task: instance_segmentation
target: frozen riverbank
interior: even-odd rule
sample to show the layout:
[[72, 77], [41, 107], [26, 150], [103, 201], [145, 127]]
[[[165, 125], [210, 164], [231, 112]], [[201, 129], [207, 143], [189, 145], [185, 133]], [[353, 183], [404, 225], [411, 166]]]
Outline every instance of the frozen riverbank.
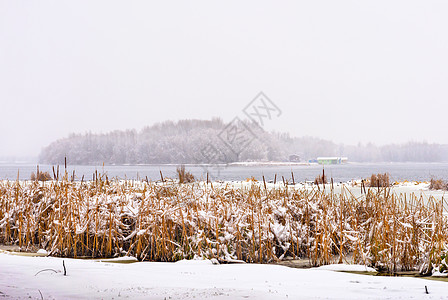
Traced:
[[[67, 276], [63, 275], [62, 259], [45, 257], [24, 257], [0, 254], [0, 297], [15, 299], [123, 299], [288, 299], [448, 299], [447, 291], [448, 283], [412, 278], [370, 276], [336, 272], [323, 269], [294, 269], [281, 266], [250, 264], [215, 265], [208, 261], [182, 261], [175, 263], [160, 263], [144, 262], [129, 264], [109, 263], [70, 259], [64, 259], [67, 270]], [[365, 270], [363, 266], [345, 266], [343, 270]], [[58, 272], [46, 271], [34, 275], [44, 269], [53, 269]], [[425, 285], [430, 293], [426, 294]]]

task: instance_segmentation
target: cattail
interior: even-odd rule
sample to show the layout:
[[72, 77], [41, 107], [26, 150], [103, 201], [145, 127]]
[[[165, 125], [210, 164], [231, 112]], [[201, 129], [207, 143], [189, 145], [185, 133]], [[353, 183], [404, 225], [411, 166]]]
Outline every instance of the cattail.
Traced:
[[[358, 199], [347, 186], [343, 185], [339, 194], [333, 185], [328, 193], [316, 186], [300, 189], [289, 189], [283, 176], [284, 185], [268, 188], [263, 175], [263, 183], [252, 181], [248, 185], [214, 184], [211, 189], [206, 182], [183, 185], [162, 176], [164, 185], [154, 182], [111, 179], [96, 171], [91, 181], [77, 182], [65, 175], [61, 180], [47, 182], [15, 181], [0, 181], [0, 243], [13, 243], [25, 248], [46, 248], [53, 256], [76, 257], [111, 257], [124, 254], [132, 255], [142, 260], [171, 261], [198, 256], [226, 261], [234, 259], [263, 263], [284, 259], [288, 256], [309, 259], [311, 265], [318, 265], [345, 261], [351, 256], [352, 262], [380, 266], [391, 272], [402, 270], [419, 270], [427, 261], [434, 265], [440, 264], [448, 243], [447, 230], [446, 201], [414, 194], [394, 194], [389, 187], [383, 186], [378, 194], [377, 189], [367, 190], [362, 184], [363, 196]], [[426, 267], [422, 272], [432, 272]], [[53, 168], [53, 177], [58, 176]]]

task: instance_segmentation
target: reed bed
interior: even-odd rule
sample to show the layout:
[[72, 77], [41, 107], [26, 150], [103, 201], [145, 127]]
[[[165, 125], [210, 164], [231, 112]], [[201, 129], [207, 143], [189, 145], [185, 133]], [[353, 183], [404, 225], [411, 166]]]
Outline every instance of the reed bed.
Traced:
[[171, 261], [196, 257], [215, 258], [222, 262], [240, 261], [266, 263], [292, 258], [307, 258], [314, 266], [340, 262], [363, 263], [385, 271], [413, 270], [428, 273], [441, 264], [448, 248], [448, 221], [443, 209], [444, 202], [430, 198], [428, 202], [421, 197], [391, 194], [391, 188], [369, 189], [359, 197], [355, 197], [346, 186], [337, 194], [330, 189], [304, 188], [296, 189], [284, 184], [269, 189], [264, 182], [248, 182], [237, 185], [199, 182], [182, 184], [166, 180], [162, 182], [103, 180], [99, 177], [87, 182], [74, 182], [65, 175], [64, 179], [44, 182], [32, 181], [0, 181], [0, 244], [17, 244], [24, 250], [44, 248], [53, 256], [102, 258], [126, 255], [135, 256], [140, 260]]
[[390, 175], [387, 173], [383, 173], [385, 174], [372, 174], [370, 179], [369, 182], [370, 187], [389, 187], [390, 185]]
[[430, 183], [429, 189], [432, 190], [444, 190], [448, 191], [448, 183], [445, 182], [441, 179], [437, 179], [431, 178]]

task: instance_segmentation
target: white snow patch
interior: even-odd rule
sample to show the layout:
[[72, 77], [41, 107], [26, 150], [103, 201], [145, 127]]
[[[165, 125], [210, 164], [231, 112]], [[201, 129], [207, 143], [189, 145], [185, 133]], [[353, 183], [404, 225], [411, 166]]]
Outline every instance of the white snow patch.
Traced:
[[132, 256], [124, 256], [120, 257], [107, 259], [102, 259], [99, 261], [104, 262], [130, 262], [128, 263], [134, 262], [138, 262], [138, 259]]
[[[363, 298], [386, 299], [419, 299], [427, 297], [434, 299], [448, 299], [447, 290], [447, 283], [416, 278], [371, 276], [328, 271], [323, 268], [297, 269], [276, 265], [242, 264], [213, 265], [210, 260], [181, 261], [177, 263], [138, 262], [131, 264], [115, 264], [95, 261], [64, 258], [68, 276], [63, 275], [62, 259], [51, 257], [28, 257], [0, 254], [0, 295], [8, 299], [21, 299], [26, 298], [41, 299], [41, 292], [44, 299], [110, 299], [114, 298], [143, 299], [211, 299], [358, 299]], [[325, 268], [352, 271], [369, 269], [364, 266], [356, 266], [336, 265]], [[42, 272], [35, 276], [39, 271], [51, 268], [57, 272]], [[425, 285], [430, 294], [425, 295]]]
[[49, 253], [44, 249], [39, 249], [37, 252], [37, 254], [46, 255]]
[[361, 265], [356, 265], [336, 264], [329, 264], [331, 265], [326, 265], [314, 268], [314, 269], [321, 270], [337, 271], [356, 272], [377, 272], [375, 269], [367, 266]]
[[435, 272], [430, 276], [435, 277], [448, 277], [448, 273], [442, 273], [438, 271]]
[[173, 264], [180, 265], [188, 265], [192, 266], [207, 265], [214, 265], [214, 263], [210, 260], [202, 259], [198, 259], [188, 260], [184, 259], [176, 262]]

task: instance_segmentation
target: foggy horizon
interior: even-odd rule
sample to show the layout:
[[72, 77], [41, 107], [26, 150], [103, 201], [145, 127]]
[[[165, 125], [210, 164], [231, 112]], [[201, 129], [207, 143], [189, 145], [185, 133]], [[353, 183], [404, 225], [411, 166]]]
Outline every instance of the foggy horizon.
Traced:
[[448, 267], [448, 145], [447, 123], [448, 101], [448, 0], [339, 0], [155, 1], [79, 0], [0, 1], [0, 297], [11, 299], [163, 299], [309, 299], [398, 299], [447, 297]]
[[[64, 136], [57, 138], [49, 143], [45, 145], [36, 153], [27, 154], [23, 155], [8, 154], [4, 155], [0, 155], [0, 161], [7, 162], [21, 161], [33, 163], [39, 163], [38, 158], [44, 148], [48, 146], [52, 143], [57, 141], [66, 139], [73, 135], [84, 135], [88, 134], [97, 135], [106, 135], [115, 132], [119, 132], [134, 131], [138, 133], [142, 131], [147, 128], [167, 122], [171, 122], [176, 123], [180, 121], [193, 120], [203, 120], [222, 119], [218, 117], [213, 117], [208, 119], [190, 119], [172, 120], [168, 120], [162, 121], [147, 125], [141, 128], [135, 128], [113, 129], [109, 131], [103, 131], [95, 132], [91, 131], [79, 132], [71, 132]], [[398, 143], [390, 143], [380, 144], [372, 142], [359, 142], [355, 144], [350, 144], [339, 142], [329, 139], [324, 139], [318, 136], [311, 136], [307, 135], [299, 136], [292, 136], [289, 132], [269, 131], [271, 133], [285, 133], [289, 134], [291, 138], [298, 138], [307, 137], [319, 139], [333, 143], [337, 145], [348, 146], [363, 146], [372, 145], [376, 147], [379, 147], [391, 145], [405, 145], [409, 143], [420, 143], [424, 144], [426, 143], [430, 145], [434, 144], [443, 145], [448, 145], [448, 144], [436, 143], [432, 143], [425, 140], [411, 140], [405, 141]], [[226, 124], [230, 123], [224, 120], [222, 121]]]
[[263, 125], [266, 131], [288, 132], [292, 137], [311, 136], [347, 145], [372, 143], [376, 145], [401, 144], [409, 141], [448, 144], [445, 121], [448, 90], [448, 40], [446, 36], [448, 3], [440, 1], [421, 2], [417, 1], [317, 2], [284, 2], [280, 5], [270, 1], [228, 2], [224, 4], [206, 1], [149, 3], [142, 1], [129, 5], [115, 1], [76, 2], [42, 1], [38, 2], [4, 1], [0, 3], [0, 101], [3, 113], [0, 119], [0, 157], [37, 157], [43, 147], [72, 133], [107, 133], [115, 130], [140, 129], [168, 120], [196, 119], [207, 120], [214, 116], [229, 122], [236, 117], [245, 118], [244, 109], [261, 90], [281, 110], [281, 114]]

